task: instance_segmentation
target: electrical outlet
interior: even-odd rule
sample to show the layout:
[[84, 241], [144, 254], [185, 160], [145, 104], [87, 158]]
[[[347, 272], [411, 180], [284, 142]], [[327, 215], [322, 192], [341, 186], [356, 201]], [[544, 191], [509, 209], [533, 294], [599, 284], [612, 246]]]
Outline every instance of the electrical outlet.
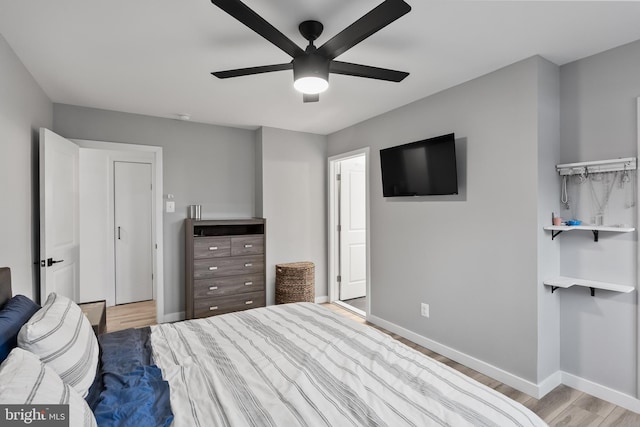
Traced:
[[430, 317], [429, 308], [429, 304], [423, 303], [421, 303], [421, 315], [428, 318]]

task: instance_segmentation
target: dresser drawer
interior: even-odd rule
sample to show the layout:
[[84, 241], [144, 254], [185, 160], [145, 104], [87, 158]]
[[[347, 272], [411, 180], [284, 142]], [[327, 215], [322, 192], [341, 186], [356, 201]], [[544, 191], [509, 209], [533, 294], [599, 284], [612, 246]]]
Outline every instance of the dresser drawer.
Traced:
[[249, 236], [245, 236], [231, 237], [231, 256], [243, 255], [264, 254], [264, 235], [251, 235]]
[[265, 306], [265, 293], [261, 291], [221, 297], [202, 298], [195, 300], [195, 304], [194, 311], [195, 317], [205, 317], [215, 315]]
[[236, 275], [243, 275], [261, 273], [264, 271], [264, 260], [262, 256], [241, 256], [237, 257], [215, 258], [198, 260], [194, 260], [194, 278], [197, 279], [211, 278]]
[[250, 275], [232, 276], [217, 278], [196, 280], [194, 286], [194, 299], [205, 298], [215, 296], [223, 296], [242, 293], [260, 291], [264, 290], [264, 275], [259, 274], [257, 275]]
[[194, 239], [194, 259], [202, 259], [216, 257], [228, 257], [231, 253], [231, 239], [228, 237], [198, 237]]

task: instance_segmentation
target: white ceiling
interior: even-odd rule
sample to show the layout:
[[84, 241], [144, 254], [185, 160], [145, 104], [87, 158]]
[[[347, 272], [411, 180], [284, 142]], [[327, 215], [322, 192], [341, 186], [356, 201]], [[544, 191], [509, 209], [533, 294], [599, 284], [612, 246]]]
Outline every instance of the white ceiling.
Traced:
[[[291, 58], [206, 0], [0, 0], [0, 32], [53, 102], [172, 118], [189, 113], [192, 121], [250, 128], [265, 126], [323, 134], [333, 132], [536, 54], [560, 65], [640, 39], [640, 2], [520, 1], [440, 1], [406, 0], [413, 7], [411, 12], [340, 56], [339, 60], [411, 72], [401, 84], [331, 74], [329, 90], [320, 96], [320, 102], [302, 104], [301, 95], [292, 88], [292, 71], [220, 80], [210, 75], [212, 71], [288, 62]], [[316, 43], [317, 47], [379, 4], [383, 0], [243, 0], [246, 4], [303, 48], [306, 44], [296, 28], [300, 22], [309, 19], [321, 20], [326, 29]]]

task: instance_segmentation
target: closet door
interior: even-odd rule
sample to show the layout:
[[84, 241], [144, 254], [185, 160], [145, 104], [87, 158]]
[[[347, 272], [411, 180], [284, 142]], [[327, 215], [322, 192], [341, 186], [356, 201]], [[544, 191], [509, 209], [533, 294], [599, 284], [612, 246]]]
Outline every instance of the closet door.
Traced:
[[151, 164], [130, 162], [114, 162], [114, 218], [116, 297], [116, 304], [122, 304], [153, 299], [152, 222], [152, 171]]

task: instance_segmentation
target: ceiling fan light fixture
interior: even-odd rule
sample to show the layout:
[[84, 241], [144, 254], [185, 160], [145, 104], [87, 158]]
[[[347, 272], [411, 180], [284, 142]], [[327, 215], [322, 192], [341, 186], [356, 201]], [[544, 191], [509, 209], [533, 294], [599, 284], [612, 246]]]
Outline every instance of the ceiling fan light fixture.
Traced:
[[310, 77], [301, 77], [294, 81], [294, 88], [298, 91], [305, 94], [318, 94], [326, 91], [329, 85], [327, 80], [319, 77], [308, 76]]
[[326, 58], [311, 52], [310, 54], [297, 57], [293, 60], [294, 82], [294, 88], [298, 91], [304, 94], [318, 94], [324, 92], [329, 86], [328, 80], [329, 76], [329, 62]]

